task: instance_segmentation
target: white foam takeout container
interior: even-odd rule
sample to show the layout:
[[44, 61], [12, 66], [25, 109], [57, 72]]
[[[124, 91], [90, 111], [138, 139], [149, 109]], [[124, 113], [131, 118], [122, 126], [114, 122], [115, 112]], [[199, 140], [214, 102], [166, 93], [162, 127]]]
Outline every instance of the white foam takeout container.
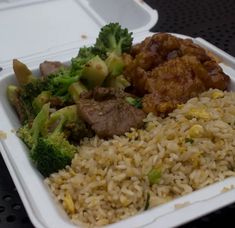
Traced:
[[[56, 202], [44, 182], [42, 177], [29, 160], [26, 146], [16, 136], [13, 130], [20, 126], [19, 120], [6, 97], [6, 86], [16, 82], [11, 65], [12, 58], [18, 58], [27, 64], [37, 74], [39, 63], [45, 60], [57, 60], [66, 62], [76, 55], [79, 47], [93, 43], [101, 26], [111, 21], [117, 21], [134, 32], [134, 42], [139, 42], [151, 33], [147, 31], [157, 22], [158, 14], [142, 1], [137, 0], [70, 0], [66, 1], [58, 0], [47, 1], [43, 0], [8, 0], [0, 2], [0, 23], [1, 35], [0, 49], [2, 54], [0, 58], [0, 66], [4, 68], [0, 75], [0, 130], [7, 134], [7, 138], [0, 140], [0, 151], [30, 218], [35, 227], [66, 228], [75, 227], [61, 208]], [[229, 204], [235, 202], [235, 178], [232, 177], [171, 201], [167, 203], [111, 225], [106, 226], [111, 228], [124, 227], [168, 227], [177, 226]], [[224, 52], [201, 38], [193, 38], [194, 42], [209, 50], [218, 56], [222, 62], [220, 67], [232, 78], [230, 89], [235, 91], [235, 58]], [[180, 37], [186, 38], [186, 36], [175, 34]], [[184, 206], [176, 209], [180, 205]]]

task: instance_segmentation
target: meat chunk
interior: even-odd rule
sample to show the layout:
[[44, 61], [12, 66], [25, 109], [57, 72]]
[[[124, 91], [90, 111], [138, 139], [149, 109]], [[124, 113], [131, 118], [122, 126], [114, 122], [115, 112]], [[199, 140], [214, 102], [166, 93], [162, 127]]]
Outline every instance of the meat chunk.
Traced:
[[83, 93], [81, 94], [81, 98], [88, 99], [94, 98], [97, 101], [102, 101], [112, 99], [120, 98], [124, 98], [129, 95], [122, 90], [117, 89], [113, 88], [99, 87], [97, 87], [85, 93]]
[[146, 115], [143, 111], [134, 107], [128, 103], [124, 99], [127, 94], [123, 92], [115, 90], [111, 88], [95, 88], [91, 93], [91, 91], [84, 94], [81, 97], [78, 104], [78, 108], [79, 114], [84, 121], [88, 123], [98, 136], [102, 138], [109, 138], [115, 135], [121, 135], [128, 131], [132, 128], [138, 128], [142, 127], [144, 123], [143, 120]]
[[209, 56], [204, 49], [193, 43], [192, 40], [186, 39], [184, 40], [165, 33], [160, 33], [147, 38], [142, 42], [136, 45], [132, 48], [130, 56], [125, 56], [126, 65], [124, 73], [125, 77], [129, 80], [134, 88], [135, 95], [143, 96], [143, 107], [145, 112], [152, 112], [158, 115], [164, 116], [177, 107], [177, 104], [185, 103], [189, 99], [197, 95], [210, 88], [217, 88], [223, 90], [227, 89], [230, 79], [223, 71], [216, 61]]
[[65, 67], [64, 66], [61, 62], [57, 61], [43, 61], [45, 62], [41, 63], [39, 67], [41, 75], [44, 77], [45, 77], [51, 74], [57, 72], [61, 67]]
[[155, 59], [155, 65], [152, 67], [155, 67], [164, 62], [168, 60], [186, 55], [191, 55], [195, 56], [202, 62], [210, 60], [210, 58], [207, 54], [205, 50], [198, 45], [194, 43], [191, 39], [182, 39], [166, 33], [157, 33], [159, 34], [155, 34], [151, 37], [147, 37], [145, 40], [138, 44], [134, 45], [131, 51], [131, 55], [135, 57], [140, 54], [146, 53], [150, 53], [159, 59], [156, 61]]
[[185, 103], [189, 98], [193, 97], [207, 89], [207, 85], [205, 81], [210, 79], [210, 78], [206, 70], [194, 56], [184, 56], [180, 58], [173, 59], [160, 66], [153, 69], [148, 77], [145, 82], [144, 87], [150, 94], [145, 94], [143, 101], [143, 107], [146, 112], [153, 112], [159, 115], [166, 114], [170, 112], [176, 108], [177, 104], [181, 103]]

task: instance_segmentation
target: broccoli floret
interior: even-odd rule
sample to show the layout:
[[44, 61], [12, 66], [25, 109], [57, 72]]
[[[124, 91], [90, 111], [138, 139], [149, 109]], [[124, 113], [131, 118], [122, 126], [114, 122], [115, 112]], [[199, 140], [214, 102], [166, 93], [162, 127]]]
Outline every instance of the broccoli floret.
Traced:
[[79, 75], [72, 75], [71, 72], [71, 68], [61, 68], [60, 70], [54, 73], [49, 75], [45, 78], [40, 80], [41, 84], [42, 84], [40, 92], [41, 93], [35, 94], [37, 96], [33, 96], [33, 101], [32, 99], [34, 109], [38, 111], [37, 105], [40, 109], [40, 104], [42, 104], [46, 102], [51, 102], [51, 106], [54, 108], [58, 108], [58, 106], [62, 107], [70, 104], [73, 103], [70, 95], [68, 89], [69, 88], [71, 84], [78, 81], [80, 77]]
[[98, 52], [100, 51], [98, 50], [97, 50], [93, 47], [85, 47], [85, 46], [81, 48], [80, 47], [78, 55], [74, 58], [72, 58], [71, 63], [71, 69], [70, 71], [71, 75], [81, 75], [84, 68], [87, 63], [92, 59], [98, 55], [99, 56], [103, 54]]
[[81, 79], [88, 88], [92, 88], [96, 86], [100, 86], [101, 85], [108, 74], [108, 69], [104, 61], [100, 58], [98, 54], [100, 52], [93, 47], [84, 47], [80, 49], [77, 57], [72, 59], [71, 72], [71, 74], [76, 75], [80, 75]]
[[[51, 117], [56, 125], [53, 129], [48, 129], [48, 134], [38, 138], [37, 143], [35, 147], [31, 156], [38, 169], [44, 177], [48, 176], [52, 173], [64, 168], [71, 163], [72, 158], [73, 158], [75, 153], [78, 152], [78, 148], [67, 141], [67, 136], [63, 130], [64, 124], [67, 122], [73, 121], [77, 118], [76, 116], [76, 106], [68, 106], [54, 113]], [[48, 124], [49, 125], [50, 120], [49, 119]]]
[[64, 68], [55, 73], [48, 76], [46, 80], [47, 84], [47, 90], [51, 92], [54, 96], [62, 97], [68, 95], [68, 89], [71, 84], [77, 81], [80, 77], [80, 75], [71, 75], [70, 71], [72, 70], [70, 68], [66, 69]]
[[25, 122], [31, 122], [37, 114], [39, 110], [37, 109], [35, 110], [33, 106], [33, 102], [35, 97], [36, 97], [44, 90], [45, 86], [43, 82], [41, 80], [37, 79], [27, 84], [20, 87], [19, 94], [19, 102], [21, 103], [25, 110], [26, 114], [27, 118], [26, 116]]
[[94, 136], [94, 132], [89, 125], [84, 122], [84, 121], [80, 119], [76, 120], [78, 121], [72, 122], [65, 124], [65, 131], [69, 132], [67, 133], [69, 140], [77, 144], [78, 143], [85, 137], [86, 137], [90, 138]]
[[47, 82], [42, 80], [39, 78], [35, 78], [34, 80], [28, 83], [23, 86], [19, 87], [21, 88], [21, 96], [25, 98], [32, 97], [30, 98], [34, 98], [39, 95], [42, 91], [46, 90], [47, 86]]
[[123, 60], [121, 56], [123, 52], [129, 52], [130, 49], [132, 45], [132, 33], [128, 33], [128, 29], [125, 29], [121, 28], [120, 24], [116, 23], [110, 23], [102, 28], [96, 41], [95, 48], [97, 50], [99, 50], [99, 53], [103, 53], [102, 56], [104, 56], [105, 61], [108, 67], [109, 72], [112, 76], [116, 76], [121, 74], [123, 70], [124, 64]]
[[103, 52], [107, 55], [109, 55], [109, 53], [115, 53], [115, 54], [120, 56], [121, 54], [125, 52], [129, 52], [130, 49], [132, 45], [132, 33], [128, 33], [128, 29], [122, 29], [119, 23], [111, 23], [101, 28], [99, 35], [96, 41], [95, 48], [101, 52]]
[[51, 134], [50, 134], [46, 137], [39, 137], [36, 147], [35, 147], [31, 157], [36, 165], [41, 174], [46, 177], [55, 172], [66, 167], [68, 165], [70, 165], [71, 161], [74, 156], [74, 154], [78, 151], [77, 147], [69, 143], [65, 136], [63, 132], [55, 132]]
[[85, 64], [91, 59], [96, 56], [95, 52], [93, 47], [84, 47], [80, 48], [79, 52], [77, 56], [78, 57], [72, 58], [71, 63], [72, 61], [71, 68], [71, 74], [74, 75], [80, 74]]
[[60, 111], [60, 113], [54, 114], [55, 125], [52, 129], [48, 129], [48, 123], [50, 122], [49, 115], [49, 111], [50, 107], [49, 102], [43, 106], [41, 110], [35, 118], [32, 125], [25, 125], [18, 130], [18, 136], [23, 140], [30, 150], [30, 156], [37, 168], [43, 176], [48, 176], [52, 173], [57, 171], [63, 168], [67, 165], [69, 165], [74, 155], [78, 151], [77, 147], [69, 143], [66, 135], [63, 130], [64, 124], [67, 118], [71, 118], [71, 116], [74, 116], [74, 113], [68, 114], [71, 109], [73, 113], [75, 108], [66, 109], [67, 113]]
[[116, 84], [116, 82], [111, 81], [115, 81], [117, 76], [122, 74], [124, 66], [124, 61], [121, 55], [125, 52], [129, 52], [131, 48], [133, 39], [132, 37], [132, 33], [129, 33], [127, 29], [123, 29], [118, 23], [111, 23], [107, 25], [101, 28], [100, 32], [95, 44], [94, 48], [100, 52], [98, 53], [102, 53], [102, 55], [100, 54], [104, 60], [108, 68], [109, 75], [107, 78], [108, 84]]
[[17, 136], [25, 143], [27, 147], [31, 150], [35, 144], [36, 141], [34, 140], [33, 135], [33, 131], [28, 123], [26, 123], [26, 124], [20, 127], [17, 131]]

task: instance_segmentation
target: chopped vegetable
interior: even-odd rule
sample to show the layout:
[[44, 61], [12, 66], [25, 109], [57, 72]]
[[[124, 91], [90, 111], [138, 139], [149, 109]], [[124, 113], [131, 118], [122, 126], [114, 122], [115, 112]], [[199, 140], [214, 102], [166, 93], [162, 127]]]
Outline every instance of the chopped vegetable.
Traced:
[[72, 98], [75, 103], [79, 103], [78, 102], [80, 98], [80, 95], [84, 92], [88, 91], [86, 87], [79, 81], [76, 82], [70, 85], [69, 89], [68, 87], [69, 94], [70, 94]]
[[45, 133], [45, 129], [46, 121], [48, 120], [49, 112], [49, 104], [45, 104], [41, 110], [35, 118], [31, 126], [28, 124], [23, 125], [23, 126], [18, 129], [17, 134], [24, 142], [28, 147], [30, 149], [32, 149], [36, 146], [38, 138], [39, 137], [41, 133]]
[[137, 108], [142, 108], [142, 99], [141, 98], [127, 97], [125, 98], [127, 102]]
[[78, 81], [81, 75], [72, 75], [71, 73], [71, 69], [67, 69], [63, 68], [59, 70], [59, 71], [48, 76], [46, 80], [47, 86], [46, 90], [50, 91], [52, 94], [52, 95], [60, 97], [66, 100], [68, 95], [68, 89], [71, 84]]
[[13, 67], [17, 80], [19, 83], [19, 87], [18, 87], [11, 85], [8, 86], [7, 91], [8, 98], [13, 106], [16, 110], [20, 118], [20, 121], [23, 123], [32, 121], [35, 116], [37, 113], [32, 106], [33, 100], [36, 97], [44, 90], [45, 86], [44, 82], [43, 82], [32, 75], [32, 72], [28, 69], [26, 65], [22, 63], [18, 60], [14, 59], [13, 62]]
[[7, 95], [8, 99], [13, 107], [14, 107], [18, 115], [20, 120], [22, 123], [30, 118], [28, 115], [28, 113], [24, 104], [20, 99], [19, 95], [19, 91], [20, 91], [18, 87], [14, 85], [9, 85], [7, 88]]
[[150, 197], [150, 193], [148, 191], [145, 205], [144, 210], [148, 210], [149, 206]]
[[120, 75], [114, 78], [112, 77], [107, 77], [104, 83], [105, 86], [114, 88], [118, 89], [122, 89], [123, 90], [131, 85], [129, 81], [127, 81], [127, 79], [122, 75]]
[[95, 52], [93, 47], [81, 47], [78, 54], [75, 58], [72, 58], [71, 63], [71, 73], [73, 76], [76, 75], [80, 75], [86, 63], [90, 60], [97, 55]]
[[115, 54], [116, 53], [111, 53], [105, 61], [106, 64], [108, 68], [108, 70], [111, 76], [117, 76], [121, 74], [123, 70], [124, 66], [124, 63], [122, 57]]
[[25, 64], [16, 59], [14, 59], [13, 62], [13, 68], [14, 72], [19, 84], [21, 85], [25, 85], [31, 82], [35, 79], [32, 75], [32, 73]]
[[74, 122], [77, 120], [78, 116], [77, 112], [77, 108], [76, 105], [70, 105], [72, 106], [67, 106], [63, 108], [59, 109], [59, 110], [51, 114], [49, 119], [47, 123], [47, 127], [50, 128], [52, 127], [50, 126], [55, 126], [59, 123], [56, 123], [61, 120], [59, 119], [63, 118], [64, 123], [63, 124]]
[[150, 185], [157, 184], [159, 181], [161, 177], [161, 171], [158, 169], [153, 168], [148, 174], [148, 176], [147, 174]]
[[108, 75], [108, 69], [105, 63], [99, 56], [96, 56], [94, 57], [86, 63], [83, 69], [81, 78], [87, 86], [90, 89], [95, 87], [96, 86], [101, 86], [105, 79]]
[[71, 161], [74, 156], [78, 151], [77, 147], [69, 143], [63, 133], [55, 131], [57, 132], [54, 132], [46, 137], [42, 137], [38, 138], [38, 141], [34, 150], [31, 156], [38, 169], [42, 174], [42, 175], [46, 177], [53, 173], [58, 171], [66, 167], [66, 165], [70, 165]]
[[124, 66], [124, 62], [121, 55], [125, 52], [129, 52], [130, 49], [132, 45], [132, 33], [129, 33], [127, 29], [122, 29], [120, 25], [117, 23], [110, 23], [102, 28], [96, 41], [95, 48], [99, 53], [103, 53], [104, 54], [100, 55], [105, 61], [107, 65], [108, 69], [109, 72], [111, 76], [117, 76], [121, 74], [123, 70]]
[[49, 91], [43, 91], [35, 98], [34, 99], [32, 104], [33, 108], [36, 112], [37, 114], [40, 111], [44, 104], [48, 103], [50, 99], [51, 95], [51, 92]]

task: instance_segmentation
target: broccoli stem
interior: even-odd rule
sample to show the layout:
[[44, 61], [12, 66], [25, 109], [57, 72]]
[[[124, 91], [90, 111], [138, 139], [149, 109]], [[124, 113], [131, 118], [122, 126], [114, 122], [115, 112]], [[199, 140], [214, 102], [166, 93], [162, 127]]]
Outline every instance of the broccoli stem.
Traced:
[[117, 76], [121, 74], [123, 70], [124, 66], [124, 62], [121, 56], [116, 55], [115, 53], [111, 53], [111, 55], [110, 53], [105, 61], [106, 64], [108, 68], [109, 74], [112, 76]]
[[33, 108], [37, 114], [40, 111], [44, 104], [48, 103], [50, 99], [51, 95], [51, 92], [49, 91], [43, 91], [35, 98], [34, 99], [32, 104]]
[[[50, 131], [55, 132], [53, 131], [57, 128], [57, 130], [58, 130], [57, 126], [61, 124], [61, 123], [65, 124], [75, 122], [78, 120], [77, 107], [76, 105], [70, 105], [72, 106], [67, 106], [63, 108], [58, 110], [50, 115], [50, 119], [49, 119], [47, 124]], [[61, 128], [63, 126], [62, 124]], [[52, 129], [54, 130], [51, 130]]]
[[19, 96], [20, 88], [14, 85], [9, 85], [7, 88], [7, 95], [8, 99], [13, 107], [15, 108], [16, 112], [18, 115], [21, 123], [23, 123], [27, 120], [30, 119], [31, 113], [28, 113], [27, 107], [23, 101]]
[[22, 139], [22, 140], [27, 146], [30, 150], [30, 153], [33, 153], [32, 152], [36, 146], [38, 141], [38, 137], [42, 134], [45, 135], [47, 134], [46, 129], [46, 123], [48, 119], [49, 113], [49, 104], [45, 104], [37, 115], [33, 121], [32, 125], [31, 127], [28, 123], [24, 125], [17, 130], [17, 136]]
[[130, 86], [130, 82], [126, 80], [124, 76], [122, 75], [120, 75], [116, 77], [108, 76], [105, 81], [105, 83], [104, 81], [105, 86], [110, 87], [117, 88], [115, 89], [120, 89], [124, 90], [126, 88]]
[[13, 62], [13, 69], [15, 73], [15, 75], [19, 84], [20, 85], [22, 86], [27, 84], [31, 82], [35, 79], [32, 74], [32, 73], [25, 64], [16, 59], [14, 59]]
[[103, 82], [108, 75], [108, 70], [107, 66], [103, 60], [98, 56], [96, 56], [87, 62], [83, 69], [81, 79], [83, 79], [89, 89], [93, 88], [96, 86], [101, 86]]
[[79, 103], [78, 102], [80, 98], [81, 93], [88, 91], [86, 87], [79, 81], [77, 82], [76, 82], [70, 85], [69, 89], [68, 90], [72, 98], [75, 103]]
[[7, 88], [7, 96], [11, 104], [11, 105], [15, 107], [18, 97], [18, 92], [19, 88], [17, 86], [13, 85], [9, 85]]
[[72, 77], [68, 76], [60, 76], [62, 77], [58, 77], [54, 78], [54, 82], [58, 84], [61, 84], [65, 86], [69, 86], [70, 85], [78, 80], [80, 76], [76, 76]]
[[30, 130], [32, 134], [34, 145], [34, 147], [37, 143], [37, 140], [39, 136], [40, 132], [43, 135], [47, 134], [47, 131], [45, 127], [46, 123], [48, 120], [49, 116], [49, 112], [50, 104], [48, 103], [44, 105], [43, 106], [40, 112], [38, 113], [33, 122], [31, 130]]

